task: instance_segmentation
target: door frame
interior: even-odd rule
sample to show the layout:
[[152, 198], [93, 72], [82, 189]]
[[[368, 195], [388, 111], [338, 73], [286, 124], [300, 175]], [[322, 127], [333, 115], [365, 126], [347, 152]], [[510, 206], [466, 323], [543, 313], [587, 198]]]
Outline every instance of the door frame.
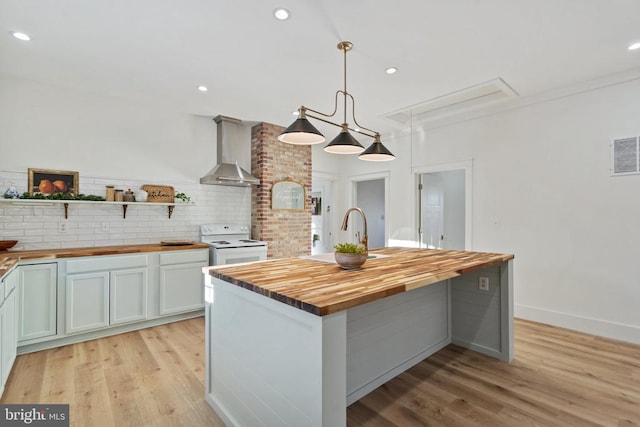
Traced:
[[472, 237], [473, 236], [472, 229], [473, 218], [472, 214], [473, 210], [472, 203], [473, 199], [472, 195], [473, 185], [473, 160], [466, 161], [447, 163], [429, 166], [425, 166], [412, 169], [415, 175], [416, 189], [416, 239], [419, 247], [423, 247], [420, 230], [422, 221], [422, 214], [421, 210], [422, 206], [421, 193], [420, 187], [422, 174], [427, 173], [433, 173], [460, 170], [464, 170], [465, 174], [465, 250], [472, 250], [473, 246]]
[[324, 171], [312, 170], [312, 181], [311, 190], [307, 196], [310, 203], [311, 192], [313, 192], [313, 180], [319, 180], [331, 183], [331, 197], [329, 200], [324, 193], [323, 196], [323, 209], [328, 209], [324, 225], [326, 237], [328, 238], [327, 247], [331, 249], [334, 245], [335, 239], [340, 228], [336, 229], [336, 224], [340, 224], [337, 219], [339, 212], [336, 208], [340, 208], [341, 203], [336, 196], [336, 193], [340, 179], [339, 175]]
[[385, 202], [384, 211], [384, 246], [387, 247], [389, 240], [389, 220], [388, 222], [390, 206], [389, 204], [390, 186], [390, 171], [383, 171], [381, 172], [353, 175], [346, 178], [347, 182], [347, 196], [346, 200], [350, 201], [348, 208], [356, 206], [357, 188], [357, 183], [360, 182], [380, 179], [384, 179]]

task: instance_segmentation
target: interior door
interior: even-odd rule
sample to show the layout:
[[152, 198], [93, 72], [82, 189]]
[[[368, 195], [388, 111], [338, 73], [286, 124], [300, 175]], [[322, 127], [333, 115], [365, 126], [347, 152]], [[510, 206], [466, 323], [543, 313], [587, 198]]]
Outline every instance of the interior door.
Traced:
[[333, 252], [332, 220], [333, 214], [331, 207], [333, 204], [333, 198], [332, 194], [333, 186], [333, 182], [324, 178], [313, 177], [312, 183], [311, 202], [312, 219], [311, 240], [311, 255]]
[[[385, 247], [385, 178], [356, 182], [356, 206], [360, 207], [365, 213], [367, 219], [368, 233], [368, 245], [369, 249]], [[352, 214], [353, 218], [350, 218], [350, 222], [355, 220], [353, 230], [359, 230], [361, 234], [363, 229], [360, 215]]]
[[424, 174], [422, 190], [423, 194], [422, 201], [422, 228], [423, 232], [422, 239], [422, 244], [426, 247], [432, 249], [442, 249], [443, 242], [445, 238], [444, 233], [444, 205], [443, 201], [444, 197], [442, 186], [441, 177], [436, 174]]
[[465, 244], [465, 169], [420, 174], [421, 184], [419, 188], [420, 200], [420, 238], [421, 246], [434, 249], [450, 249], [465, 250]]

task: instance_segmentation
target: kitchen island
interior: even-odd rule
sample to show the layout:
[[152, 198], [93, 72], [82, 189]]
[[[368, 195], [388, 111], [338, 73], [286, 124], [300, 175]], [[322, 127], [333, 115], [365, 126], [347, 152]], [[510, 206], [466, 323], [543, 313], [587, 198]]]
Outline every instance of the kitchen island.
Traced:
[[[513, 359], [513, 336], [512, 255], [459, 251], [395, 248], [385, 248], [369, 252], [373, 256], [358, 270], [343, 270], [327, 256], [280, 259], [236, 265], [205, 268], [206, 335], [206, 399], [228, 425], [346, 426], [346, 407], [389, 380], [449, 344], [453, 343], [507, 361]], [[489, 283], [487, 290], [478, 289], [480, 281]]]

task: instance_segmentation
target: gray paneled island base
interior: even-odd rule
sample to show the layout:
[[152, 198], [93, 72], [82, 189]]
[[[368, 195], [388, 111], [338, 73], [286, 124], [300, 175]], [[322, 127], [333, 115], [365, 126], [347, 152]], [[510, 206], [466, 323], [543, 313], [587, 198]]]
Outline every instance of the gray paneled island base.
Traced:
[[[369, 259], [360, 270], [343, 270], [322, 256], [316, 257], [279, 259], [239, 265], [208, 267], [205, 272], [206, 328], [206, 399], [228, 425], [346, 426], [346, 407], [389, 380], [450, 343], [454, 343], [506, 361], [513, 359], [513, 336], [512, 255], [457, 251], [398, 248], [386, 248], [370, 252], [377, 258]], [[479, 277], [488, 277], [489, 290], [479, 290]]]

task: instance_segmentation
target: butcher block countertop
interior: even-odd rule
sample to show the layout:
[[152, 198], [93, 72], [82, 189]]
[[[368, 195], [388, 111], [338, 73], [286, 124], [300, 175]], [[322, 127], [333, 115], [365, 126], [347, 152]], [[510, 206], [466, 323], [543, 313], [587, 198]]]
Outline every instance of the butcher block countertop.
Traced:
[[171, 244], [164, 245], [160, 243], [152, 244], [107, 246], [80, 248], [52, 249], [21, 251], [16, 251], [0, 252], [0, 279], [15, 266], [18, 262], [28, 260], [58, 259], [65, 258], [124, 254], [148, 252], [155, 252], [179, 250], [204, 249], [208, 249], [209, 245], [197, 242], [182, 245], [177, 245], [172, 242], [168, 242]]
[[287, 258], [233, 265], [209, 267], [208, 272], [212, 276], [316, 315], [322, 316], [344, 310], [389, 296], [456, 277], [474, 270], [500, 264], [514, 258], [514, 255], [447, 250], [402, 248], [383, 248], [369, 251], [370, 255], [383, 255], [384, 257], [369, 260], [358, 270], [343, 270], [337, 264], [304, 258]]

